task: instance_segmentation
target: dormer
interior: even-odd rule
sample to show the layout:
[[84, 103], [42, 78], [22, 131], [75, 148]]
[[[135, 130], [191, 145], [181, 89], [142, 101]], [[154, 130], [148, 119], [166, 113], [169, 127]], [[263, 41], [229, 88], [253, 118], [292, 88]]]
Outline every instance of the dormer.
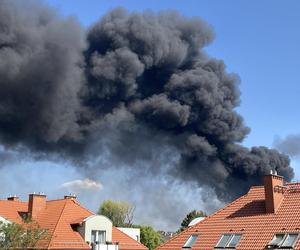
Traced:
[[77, 228], [78, 231], [84, 240], [93, 246], [94, 245], [105, 245], [112, 242], [112, 229], [113, 225], [110, 219], [102, 215], [93, 215], [84, 219]]

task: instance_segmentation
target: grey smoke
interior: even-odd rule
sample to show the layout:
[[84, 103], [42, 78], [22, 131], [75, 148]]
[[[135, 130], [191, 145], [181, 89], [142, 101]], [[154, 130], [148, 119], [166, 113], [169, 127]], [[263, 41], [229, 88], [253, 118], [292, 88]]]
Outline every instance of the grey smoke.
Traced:
[[77, 113], [80, 108], [80, 101], [78, 95], [83, 83], [82, 67], [82, 54], [85, 44], [81, 28], [74, 18], [63, 18], [58, 16], [56, 12], [34, 1], [16, 1], [2, 0], [0, 4], [0, 110], [0, 135], [2, 143], [9, 146], [21, 143], [31, 147], [39, 149], [44, 146], [50, 147], [64, 140], [76, 140], [78, 135]]
[[300, 135], [298, 134], [290, 134], [292, 135], [287, 135], [287, 136], [283, 138], [277, 137], [274, 139], [273, 146], [280, 151], [292, 157], [296, 157], [296, 158], [300, 156]]
[[[229, 200], [245, 192], [251, 185], [261, 183], [261, 177], [274, 168], [289, 181], [293, 176], [293, 170], [289, 164], [289, 157], [264, 147], [246, 148], [240, 145], [249, 131], [242, 118], [235, 110], [240, 103], [239, 79], [237, 75], [227, 73], [224, 62], [207, 56], [202, 49], [213, 41], [214, 33], [209, 25], [199, 18], [188, 18], [171, 11], [156, 14], [151, 12], [131, 13], [121, 8], [113, 10], [103, 17], [85, 32], [74, 18], [64, 18], [48, 7], [35, 2], [29, 2], [25, 9], [22, 2], [3, 0], [0, 4], [0, 137], [2, 144], [9, 148], [21, 145], [28, 148], [35, 154], [57, 154], [77, 162], [77, 166], [85, 166], [89, 172], [86, 162], [100, 158], [105, 154], [109, 155], [115, 166], [123, 166], [130, 171], [136, 171], [145, 166], [144, 173], [169, 176], [179, 181], [195, 183], [200, 187], [213, 189], [221, 200]], [[176, 159], [170, 167], [165, 167], [165, 160], [169, 158]], [[157, 164], [141, 164], [146, 162], [154, 162]]]

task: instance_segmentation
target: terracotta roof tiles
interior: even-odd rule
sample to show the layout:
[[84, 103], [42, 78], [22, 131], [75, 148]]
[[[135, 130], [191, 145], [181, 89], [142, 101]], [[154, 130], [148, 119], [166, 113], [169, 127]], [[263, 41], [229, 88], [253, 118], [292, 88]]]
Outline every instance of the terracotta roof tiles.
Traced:
[[[86, 218], [94, 214], [82, 206], [74, 199], [62, 199], [60, 200], [51, 200], [46, 202], [46, 207], [35, 219], [38, 224], [43, 228], [47, 229], [50, 237], [40, 242], [39, 243], [38, 247], [44, 249], [91, 249], [76, 230], [73, 230], [72, 225], [82, 222]], [[14, 201], [0, 200], [0, 215], [6, 219], [16, 223], [22, 223], [22, 214], [27, 213], [28, 211], [28, 202]], [[119, 242], [119, 250], [146, 250], [147, 248], [114, 227], [112, 236], [113, 242]]]
[[[157, 248], [157, 250], [181, 250], [188, 238], [193, 234], [198, 234], [199, 236], [197, 240], [194, 244], [191, 249], [213, 250], [223, 234], [227, 233], [234, 234], [232, 233], [242, 234], [242, 238], [236, 248], [242, 250], [263, 250], [272, 239], [275, 233], [281, 233], [296, 232], [300, 234], [300, 183], [295, 184], [288, 184], [281, 204], [276, 213], [266, 213], [265, 206], [265, 192], [263, 186], [256, 186], [251, 188], [247, 194], [239, 198], [225, 207], [205, 219], [194, 226], [189, 228], [180, 234], [174, 237], [169, 241]], [[298, 240], [294, 249], [300, 249], [300, 240]]]

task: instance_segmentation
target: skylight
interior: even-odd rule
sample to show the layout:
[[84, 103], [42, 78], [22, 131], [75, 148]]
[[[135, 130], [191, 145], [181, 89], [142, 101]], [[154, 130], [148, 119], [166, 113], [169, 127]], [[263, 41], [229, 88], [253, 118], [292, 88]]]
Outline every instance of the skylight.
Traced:
[[215, 248], [235, 248], [239, 242], [242, 236], [241, 234], [223, 234], [221, 238], [217, 244]]
[[183, 248], [191, 248], [194, 244], [198, 238], [198, 235], [196, 234], [194, 234], [190, 236], [184, 245]]
[[275, 249], [273, 248], [280, 249], [293, 248], [298, 238], [299, 234], [295, 233], [289, 233], [285, 234], [275, 234], [273, 238], [267, 247], [270, 249]]

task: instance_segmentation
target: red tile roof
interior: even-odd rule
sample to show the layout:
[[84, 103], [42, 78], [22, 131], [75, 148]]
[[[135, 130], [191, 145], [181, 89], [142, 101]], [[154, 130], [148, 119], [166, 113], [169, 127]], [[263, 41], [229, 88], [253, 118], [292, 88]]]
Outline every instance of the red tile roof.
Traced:
[[[205, 219], [194, 226], [189, 228], [169, 241], [157, 248], [157, 250], [181, 250], [188, 238], [193, 234], [199, 234], [198, 238], [191, 249], [213, 250], [223, 234], [228, 233], [233, 234], [235, 233], [242, 234], [242, 238], [236, 248], [242, 250], [263, 250], [276, 233], [281, 233], [296, 232], [300, 234], [300, 183], [295, 184], [286, 184], [282, 201], [276, 213], [266, 213], [265, 202], [265, 192], [263, 186], [255, 186], [250, 189], [248, 193]], [[300, 249], [300, 240], [298, 240], [294, 249]]]
[[129, 236], [118, 229], [114, 227], [113, 226], [112, 236], [113, 240], [118, 239], [119, 245], [119, 249], [124, 250], [147, 250], [147, 248], [143, 245], [130, 237]]
[[[84, 240], [77, 231], [73, 230], [71, 225], [84, 221], [82, 220], [94, 214], [86, 209], [73, 199], [61, 199], [59, 200], [53, 200], [47, 201], [45, 209], [36, 217], [35, 221], [43, 228], [48, 229], [49, 239], [41, 241], [38, 247], [44, 249], [90, 249], [90, 247], [84, 241]], [[22, 223], [21, 213], [28, 213], [28, 202], [14, 201], [0, 200], [0, 216], [1, 216], [10, 221], [17, 223]], [[113, 227], [113, 234], [112, 236], [113, 242], [119, 242], [119, 250], [133, 250], [137, 249], [146, 250], [147, 248], [138, 242]]]

